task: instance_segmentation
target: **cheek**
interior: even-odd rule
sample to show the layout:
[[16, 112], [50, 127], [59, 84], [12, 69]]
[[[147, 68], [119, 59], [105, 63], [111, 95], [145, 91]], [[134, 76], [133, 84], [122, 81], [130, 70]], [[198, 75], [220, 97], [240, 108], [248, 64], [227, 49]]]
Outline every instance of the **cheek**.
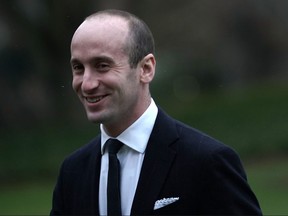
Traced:
[[138, 77], [133, 74], [132, 76], [128, 78], [122, 88], [124, 92], [123, 93], [127, 99], [132, 100], [134, 100], [138, 98], [139, 94], [140, 83], [139, 82]]
[[81, 89], [82, 79], [79, 77], [73, 77], [72, 83], [72, 87], [75, 92], [79, 91], [80, 87]]

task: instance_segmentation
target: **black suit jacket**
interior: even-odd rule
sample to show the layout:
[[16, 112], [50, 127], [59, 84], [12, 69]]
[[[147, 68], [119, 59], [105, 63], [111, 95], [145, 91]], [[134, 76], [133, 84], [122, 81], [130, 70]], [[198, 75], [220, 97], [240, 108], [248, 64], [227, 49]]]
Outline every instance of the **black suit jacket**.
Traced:
[[[148, 143], [131, 211], [131, 215], [151, 215], [155, 214], [176, 215], [192, 215], [215, 214], [228, 215], [232, 214], [247, 215], [262, 215], [257, 199], [247, 183], [246, 176], [238, 155], [230, 148], [201, 132], [171, 118], [160, 109]], [[89, 143], [66, 158], [62, 165], [53, 196], [53, 206], [50, 215], [99, 215], [98, 205], [99, 181], [101, 157], [100, 148], [100, 135]], [[171, 197], [179, 197], [178, 201], [157, 210], [153, 210], [155, 201]]]

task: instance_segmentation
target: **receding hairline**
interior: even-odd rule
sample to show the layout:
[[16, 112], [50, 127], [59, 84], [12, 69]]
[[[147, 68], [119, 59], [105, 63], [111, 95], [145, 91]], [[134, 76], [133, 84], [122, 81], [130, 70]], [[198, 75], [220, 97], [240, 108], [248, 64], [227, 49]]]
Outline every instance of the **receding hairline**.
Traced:
[[127, 19], [121, 15], [113, 14], [109, 12], [103, 11], [99, 11], [101, 12], [95, 12], [95, 13], [90, 15], [83, 20], [83, 21], [78, 27], [74, 33], [73, 37], [72, 38], [72, 42], [77, 32], [81, 31], [82, 27], [86, 28], [85, 26], [93, 24], [93, 22], [101, 22], [101, 20], [102, 18], [104, 22], [107, 21], [109, 22], [109, 20], [115, 20], [113, 21], [112, 21], [113, 25], [115, 24], [114, 21], [117, 20], [118, 20], [124, 24], [125, 26], [124, 30], [125, 32], [125, 37], [123, 47], [122, 47], [124, 52], [125, 52], [127, 45], [128, 47], [130, 35], [129, 33], [131, 30], [129, 23], [129, 19]]
[[141, 23], [143, 22], [140, 18], [135, 15], [125, 11], [113, 9], [106, 9], [108, 10], [104, 10], [96, 12], [86, 17], [84, 21], [93, 21], [93, 19], [101, 19], [118, 18], [124, 21], [125, 23], [126, 21], [128, 34], [131, 30], [131, 23]]
[[143, 57], [150, 53], [155, 54], [155, 47], [153, 35], [147, 24], [140, 18], [135, 15], [125, 11], [118, 10], [112, 9], [107, 9], [109, 10], [104, 10], [96, 12], [85, 18], [85, 21], [89, 22], [93, 22], [93, 18], [94, 19], [101, 22], [101, 19], [106, 20], [113, 19], [118, 19], [126, 23], [127, 27], [126, 43], [124, 45], [123, 50], [129, 57], [129, 61], [132, 66], [135, 67]]
[[119, 10], [109, 9], [110, 10], [105, 10], [96, 12], [92, 14], [85, 18], [85, 20], [89, 20], [94, 18], [109, 17], [118, 17], [123, 19], [124, 20], [128, 21], [132, 19], [139, 20], [139, 18], [132, 14], [128, 12]]
[[131, 30], [130, 22], [133, 20], [138, 20], [138, 18], [132, 14], [129, 13], [124, 11], [111, 9], [112, 10], [105, 10], [96, 12], [92, 14], [85, 18], [83, 23], [86, 22], [91, 22], [103, 19], [108, 20], [111, 18], [119, 19], [125, 23], [127, 27], [126, 32], [127, 30], [127, 41], [126, 41], [128, 44], [129, 35], [130, 35], [129, 33]]

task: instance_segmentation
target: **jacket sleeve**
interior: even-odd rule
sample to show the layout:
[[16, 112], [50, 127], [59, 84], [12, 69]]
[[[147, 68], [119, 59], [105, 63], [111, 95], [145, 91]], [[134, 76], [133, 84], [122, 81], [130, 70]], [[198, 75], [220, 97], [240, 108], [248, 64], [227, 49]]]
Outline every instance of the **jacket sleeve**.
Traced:
[[63, 183], [63, 177], [64, 173], [63, 172], [63, 168], [64, 164], [62, 164], [58, 178], [56, 185], [54, 189], [52, 201], [52, 208], [50, 212], [50, 216], [57, 215], [66, 215], [66, 213], [64, 209], [64, 193], [63, 188], [64, 190]]
[[248, 184], [246, 175], [244, 169], [242, 165], [239, 157], [235, 151], [227, 147], [222, 147], [210, 155], [207, 160], [205, 176], [203, 183], [203, 194], [206, 194], [203, 203], [210, 203], [202, 208], [206, 208], [208, 214], [214, 214], [241, 215], [262, 215], [259, 204], [256, 197]]

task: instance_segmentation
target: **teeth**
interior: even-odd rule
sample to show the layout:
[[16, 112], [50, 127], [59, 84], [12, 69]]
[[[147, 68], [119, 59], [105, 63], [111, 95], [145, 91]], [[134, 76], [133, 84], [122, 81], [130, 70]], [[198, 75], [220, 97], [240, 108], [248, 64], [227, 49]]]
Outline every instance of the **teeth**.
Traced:
[[102, 96], [98, 97], [90, 98], [86, 97], [86, 100], [90, 103], [95, 103], [100, 101], [103, 97], [104, 96]]

